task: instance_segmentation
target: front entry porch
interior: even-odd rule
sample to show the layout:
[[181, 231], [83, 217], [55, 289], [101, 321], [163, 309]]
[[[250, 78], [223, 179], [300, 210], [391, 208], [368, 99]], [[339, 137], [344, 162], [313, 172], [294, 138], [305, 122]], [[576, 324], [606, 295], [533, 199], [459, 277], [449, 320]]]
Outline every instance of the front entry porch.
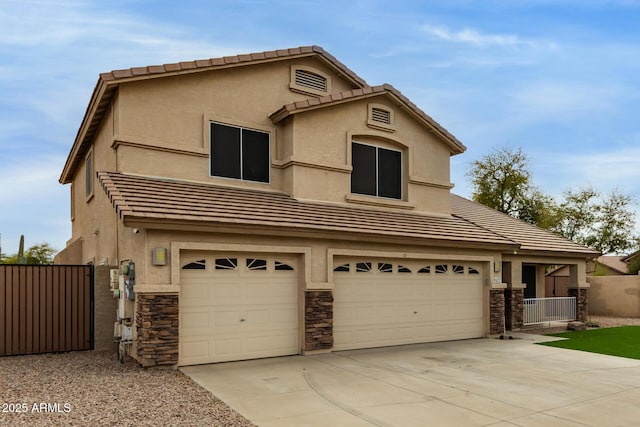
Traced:
[[[568, 296], [558, 297], [550, 297], [546, 295], [545, 284], [545, 270], [548, 265], [558, 264], [560, 260], [511, 257], [505, 257], [502, 264], [502, 280], [504, 288], [504, 314], [505, 330], [518, 331], [524, 326], [554, 321], [566, 321], [577, 320], [585, 322], [588, 314], [586, 272], [586, 264], [584, 260], [562, 260], [564, 264], [568, 266], [570, 271], [568, 290]], [[497, 317], [497, 313], [492, 313], [492, 317]]]

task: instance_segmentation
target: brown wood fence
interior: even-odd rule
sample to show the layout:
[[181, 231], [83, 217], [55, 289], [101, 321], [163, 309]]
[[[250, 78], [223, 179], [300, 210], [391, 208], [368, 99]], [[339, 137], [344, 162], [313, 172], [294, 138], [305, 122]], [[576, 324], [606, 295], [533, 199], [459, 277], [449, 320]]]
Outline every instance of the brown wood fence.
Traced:
[[545, 276], [545, 297], [569, 297], [568, 287], [570, 280], [570, 276]]
[[83, 350], [93, 349], [93, 298], [94, 294], [93, 275], [93, 267], [86, 265], [0, 265], [0, 312], [0, 356]]

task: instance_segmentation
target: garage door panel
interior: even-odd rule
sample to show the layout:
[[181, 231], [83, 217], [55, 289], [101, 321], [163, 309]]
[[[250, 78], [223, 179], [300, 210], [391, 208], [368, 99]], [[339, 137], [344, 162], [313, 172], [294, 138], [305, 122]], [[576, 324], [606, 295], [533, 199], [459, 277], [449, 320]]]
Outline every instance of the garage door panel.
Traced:
[[210, 287], [206, 281], [199, 277], [198, 278], [192, 279], [191, 284], [188, 288], [182, 290], [180, 297], [183, 301], [187, 302], [188, 306], [205, 306], [209, 304], [210, 294]]
[[[477, 337], [483, 335], [482, 280], [479, 274], [469, 275], [469, 266], [463, 262], [454, 263], [449, 261], [413, 262], [406, 260], [395, 262], [385, 261], [387, 271], [391, 265], [391, 272], [372, 271], [357, 271], [355, 266], [365, 261], [338, 260], [335, 265], [344, 267], [334, 273], [335, 288], [334, 295], [334, 349], [349, 349]], [[473, 268], [479, 272], [479, 265], [474, 263]], [[380, 265], [375, 261], [370, 261], [373, 266]]]
[[209, 311], [198, 311], [196, 312], [187, 312], [183, 313], [180, 325], [184, 333], [190, 334], [190, 332], [205, 329], [209, 327]]
[[190, 357], [197, 358], [206, 357], [209, 353], [209, 340], [204, 340], [190, 341], [187, 339], [181, 340], [179, 346], [181, 352], [186, 352], [192, 356]]
[[263, 336], [253, 336], [247, 338], [247, 351], [251, 353], [270, 351], [274, 349], [286, 352], [290, 350], [290, 346], [291, 340], [295, 338], [297, 331], [293, 331], [287, 334], [278, 334], [267, 337]]
[[213, 299], [212, 303], [220, 305], [227, 303], [236, 303], [242, 300], [242, 287], [237, 283], [229, 283], [224, 279], [223, 279], [216, 282], [214, 287], [212, 283], [206, 283], [207, 288], [212, 290], [210, 299]]
[[214, 341], [214, 346], [213, 351], [216, 355], [223, 356], [235, 355], [243, 353], [242, 343], [242, 339], [239, 337], [234, 337], [230, 338], [219, 338]]
[[211, 312], [212, 323], [208, 324], [209, 329], [213, 328], [236, 327], [239, 325], [240, 321], [242, 315], [240, 311], [236, 310], [222, 310], [218, 309]]
[[181, 272], [180, 319], [180, 365], [207, 363], [285, 355], [299, 354], [298, 279], [295, 260], [285, 259], [286, 263], [279, 261], [279, 257], [224, 255], [208, 253], [189, 256], [197, 261]]

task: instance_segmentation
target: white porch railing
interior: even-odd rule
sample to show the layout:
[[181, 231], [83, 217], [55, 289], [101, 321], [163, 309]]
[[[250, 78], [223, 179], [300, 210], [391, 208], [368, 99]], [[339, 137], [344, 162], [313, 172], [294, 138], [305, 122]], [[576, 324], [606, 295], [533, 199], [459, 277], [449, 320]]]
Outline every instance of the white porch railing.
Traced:
[[556, 321], [570, 321], [576, 319], [576, 297], [555, 297], [553, 298], [530, 298], [524, 299], [523, 325], [528, 325]]

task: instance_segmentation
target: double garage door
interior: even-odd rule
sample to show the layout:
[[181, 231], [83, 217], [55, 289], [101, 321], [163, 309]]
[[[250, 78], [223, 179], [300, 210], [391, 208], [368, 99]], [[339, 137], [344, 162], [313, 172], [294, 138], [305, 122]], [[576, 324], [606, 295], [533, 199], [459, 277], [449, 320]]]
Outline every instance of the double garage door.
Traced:
[[[205, 252], [182, 254], [180, 307], [180, 365], [199, 364], [297, 354], [301, 349], [300, 281], [297, 260], [292, 257], [273, 255], [223, 254]], [[481, 265], [471, 263], [443, 261], [401, 261], [337, 258], [334, 267], [334, 350], [341, 350], [480, 337], [484, 333]]]
[[341, 350], [482, 337], [484, 332], [483, 321], [482, 273], [480, 265], [466, 262], [436, 261], [426, 261], [352, 260], [337, 260], [334, 270], [335, 289], [334, 294], [334, 350]]

